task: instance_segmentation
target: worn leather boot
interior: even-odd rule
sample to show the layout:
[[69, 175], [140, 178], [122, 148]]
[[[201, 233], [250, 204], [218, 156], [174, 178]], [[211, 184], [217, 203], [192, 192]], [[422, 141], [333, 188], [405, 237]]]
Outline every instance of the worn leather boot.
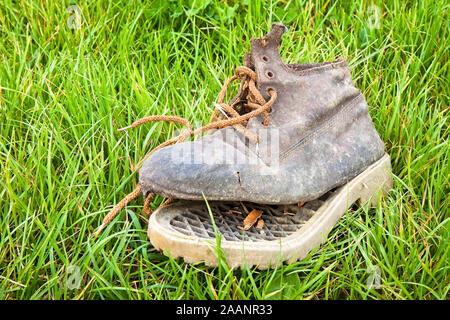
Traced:
[[[382, 157], [384, 153], [384, 145], [375, 129], [368, 111], [368, 106], [362, 93], [353, 85], [347, 61], [317, 63], [284, 64], [278, 52], [281, 38], [287, 27], [280, 24], [274, 24], [271, 31], [264, 37], [251, 40], [251, 53], [245, 55], [245, 65], [256, 74], [256, 86], [264, 99], [263, 103], [271, 98], [270, 93], [276, 91], [276, 97], [269, 114], [249, 118], [244, 128], [235, 126], [217, 130], [194, 141], [179, 143], [157, 150], [144, 163], [139, 173], [140, 186], [144, 194], [155, 193], [178, 199], [202, 200], [204, 195], [208, 200], [243, 201], [265, 204], [291, 204], [316, 199], [335, 187], [344, 185]], [[256, 99], [247, 86], [241, 86], [239, 93], [230, 104], [243, 115]], [[256, 137], [256, 141], [242, 134], [242, 129]]]

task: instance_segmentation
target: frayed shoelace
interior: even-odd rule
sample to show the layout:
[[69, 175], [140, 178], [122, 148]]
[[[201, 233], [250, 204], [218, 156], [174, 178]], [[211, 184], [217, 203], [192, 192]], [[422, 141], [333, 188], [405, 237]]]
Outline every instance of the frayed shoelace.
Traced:
[[[200, 134], [212, 129], [220, 129], [231, 126], [241, 133], [249, 140], [255, 142], [259, 142], [259, 137], [250, 132], [246, 127], [248, 120], [261, 114], [264, 116], [264, 126], [268, 125], [270, 110], [277, 97], [277, 92], [270, 87], [267, 91], [270, 97], [269, 101], [266, 101], [256, 86], [257, 76], [255, 72], [249, 68], [244, 66], [240, 66], [235, 69], [235, 74], [225, 82], [220, 92], [213, 115], [209, 124], [195, 130], [193, 130], [189, 121], [183, 118], [175, 116], [164, 116], [160, 115], [144, 117], [136, 121], [129, 126], [117, 130], [122, 131], [137, 127], [147, 122], [160, 121], [165, 121], [183, 124], [186, 128], [181, 134], [162, 143], [148, 153], [143, 159], [139, 161], [133, 173], [137, 171], [145, 160], [154, 152], [169, 145], [184, 141], [186, 138]], [[97, 236], [130, 201], [138, 197], [142, 191], [139, 183], [134, 190], [113, 207], [105, 217], [97, 230], [92, 235]], [[236, 105], [241, 101], [240, 96], [230, 105], [223, 102], [228, 88], [231, 83], [238, 79], [241, 83], [240, 88], [241, 92], [247, 92], [244, 106], [246, 110], [239, 112], [235, 109]], [[151, 193], [145, 197], [143, 208], [143, 212], [148, 216], [153, 212], [149, 207], [155, 195]], [[173, 198], [168, 198], [160, 207], [165, 206], [172, 202]]]

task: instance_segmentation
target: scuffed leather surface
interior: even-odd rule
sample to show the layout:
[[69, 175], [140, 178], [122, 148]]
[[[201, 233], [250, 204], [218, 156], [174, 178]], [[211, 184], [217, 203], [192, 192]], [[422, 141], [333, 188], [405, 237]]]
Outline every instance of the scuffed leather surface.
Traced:
[[[281, 37], [285, 30], [285, 26], [275, 24], [263, 44], [263, 38], [251, 40], [251, 54], [245, 54], [245, 64], [256, 71], [258, 78], [258, 89], [268, 98], [267, 90], [272, 87], [279, 94], [270, 114], [269, 127], [278, 130], [280, 155], [277, 166], [272, 166], [274, 160], [264, 151], [270, 149], [264, 144], [271, 143], [271, 136], [261, 140], [258, 149], [233, 128], [222, 129], [191, 142], [180, 143], [158, 150], [147, 159], [140, 171], [139, 178], [144, 195], [150, 192], [176, 198], [195, 200], [203, 199], [202, 192], [208, 200], [248, 201], [271, 204], [287, 204], [315, 199], [335, 187], [344, 184], [384, 155], [384, 145], [374, 127], [368, 111], [368, 106], [360, 91], [353, 85], [348, 64], [344, 61], [286, 65], [282, 61], [278, 52]], [[249, 120], [246, 128], [255, 133], [264, 128], [262, 115]], [[272, 169], [271, 174], [261, 174], [263, 168]], [[182, 161], [173, 156], [180, 154], [187, 161]], [[224, 136], [234, 137], [231, 144]]]

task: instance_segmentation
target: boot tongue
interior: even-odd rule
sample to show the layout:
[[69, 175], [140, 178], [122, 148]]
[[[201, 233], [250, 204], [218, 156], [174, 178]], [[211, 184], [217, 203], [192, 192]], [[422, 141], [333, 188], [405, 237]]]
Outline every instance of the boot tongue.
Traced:
[[[267, 35], [260, 38], [251, 38], [251, 49], [250, 53], [245, 52], [244, 57], [244, 65], [252, 70], [257, 73], [259, 79], [258, 70], [255, 59], [260, 59], [267, 51], [271, 52], [270, 56], [274, 57], [282, 63], [281, 58], [278, 51], [280, 44], [282, 35], [289, 30], [287, 28], [284, 24], [272, 24], [271, 30]], [[238, 93], [231, 101], [231, 106], [239, 99], [241, 99], [244, 92], [242, 92], [242, 85]], [[263, 95], [267, 99], [269, 98], [267, 93], [264, 92]], [[256, 86], [260, 87], [259, 82]]]
[[244, 58], [244, 65], [249, 68], [255, 71], [255, 64], [254, 57], [252, 51], [257, 51], [253, 53], [258, 56], [260, 50], [258, 48], [262, 47], [266, 47], [268, 45], [278, 52], [278, 50], [281, 40], [283, 34], [288, 31], [287, 27], [282, 24], [272, 24], [271, 30], [267, 35], [260, 38], [252, 38], [251, 40], [252, 46], [251, 44], [251, 53], [245, 53]]

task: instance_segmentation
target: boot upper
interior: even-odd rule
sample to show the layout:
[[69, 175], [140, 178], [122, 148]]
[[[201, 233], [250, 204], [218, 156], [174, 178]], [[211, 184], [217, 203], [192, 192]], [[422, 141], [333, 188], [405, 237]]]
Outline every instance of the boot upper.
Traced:
[[[263, 115], [248, 119], [246, 128], [260, 138], [258, 142], [249, 141], [233, 127], [217, 130], [194, 141], [180, 143], [158, 150], [147, 159], [139, 173], [141, 187], [144, 193], [152, 192], [175, 198], [198, 200], [204, 196], [209, 200], [249, 201], [261, 203], [284, 204], [313, 200], [336, 186], [344, 184], [384, 155], [384, 145], [374, 127], [368, 111], [368, 106], [362, 93], [353, 85], [347, 61], [318, 63], [284, 64], [279, 54], [280, 41], [286, 27], [280, 24], [274, 24], [271, 31], [264, 37], [251, 40], [251, 53], [245, 55], [244, 64], [256, 72], [258, 89], [265, 99], [269, 100], [269, 90], [276, 90], [277, 96], [269, 114], [269, 122], [265, 126]], [[232, 101], [240, 101], [235, 105], [245, 104], [247, 91], [242, 88]]]

